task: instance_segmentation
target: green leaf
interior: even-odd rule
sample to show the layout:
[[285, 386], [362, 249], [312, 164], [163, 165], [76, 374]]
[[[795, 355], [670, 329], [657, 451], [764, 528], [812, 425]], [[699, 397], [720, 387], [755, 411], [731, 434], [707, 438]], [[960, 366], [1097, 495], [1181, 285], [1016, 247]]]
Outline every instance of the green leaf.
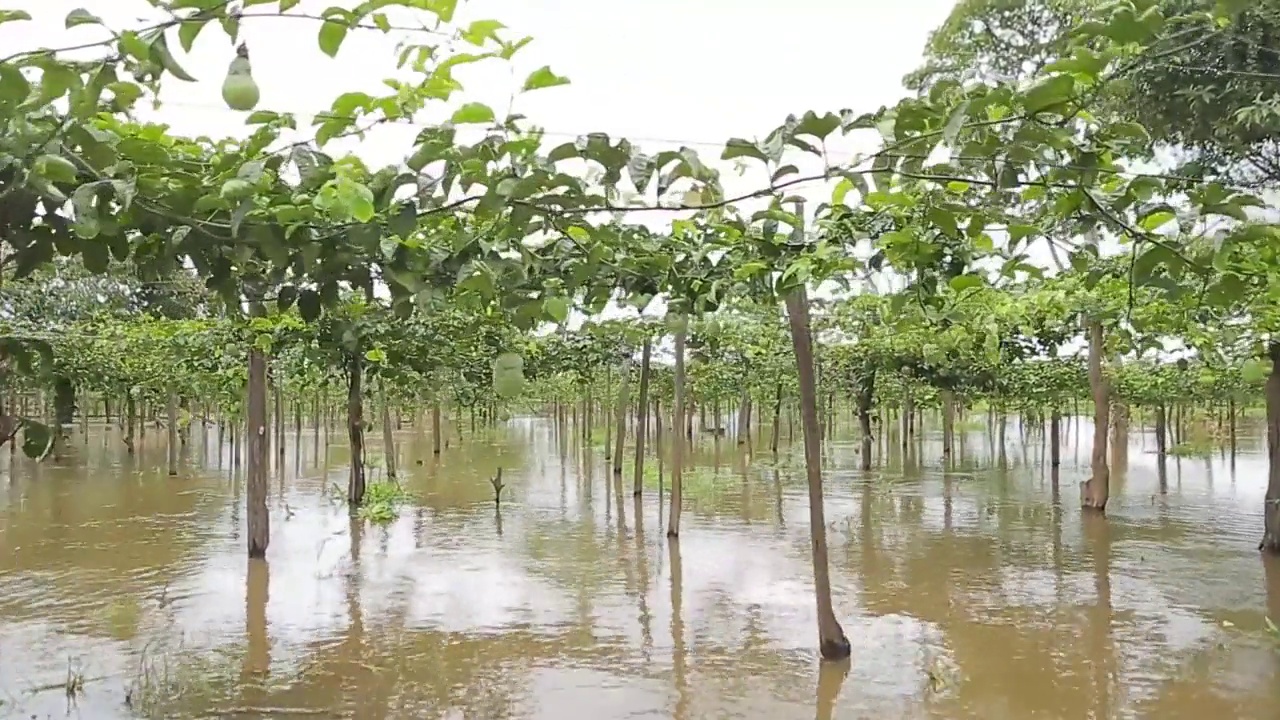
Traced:
[[29, 83], [18, 68], [8, 63], [2, 63], [0, 67], [0, 101], [17, 104], [23, 102], [29, 97], [31, 88]]
[[1177, 217], [1175, 212], [1168, 210], [1158, 210], [1148, 214], [1140, 220], [1139, 225], [1141, 228], [1149, 232], [1153, 232], [1170, 221], [1176, 220]]
[[65, 28], [68, 29], [82, 25], [88, 24], [103, 25], [103, 21], [100, 18], [83, 8], [76, 8], [69, 12], [65, 19]]
[[740, 138], [730, 138], [726, 143], [725, 148], [721, 156], [721, 160], [730, 160], [742, 157], [749, 157], [766, 163], [770, 160], [763, 151], [753, 142]]
[[495, 114], [492, 108], [482, 103], [476, 102], [472, 102], [464, 105], [457, 109], [452, 116], [451, 121], [455, 124], [489, 123], [495, 121]]
[[309, 322], [313, 322], [320, 317], [322, 309], [322, 305], [320, 296], [318, 292], [312, 289], [303, 289], [299, 294], [297, 301], [297, 307], [299, 314], [304, 321]]
[[817, 115], [814, 111], [807, 111], [793, 130], [795, 135], [810, 135], [823, 140], [842, 125], [839, 117], [833, 113], [827, 113], [821, 116]]
[[278, 291], [276, 300], [278, 313], [286, 313], [298, 298], [298, 291], [296, 287], [292, 285], [286, 285], [281, 287]]
[[21, 10], [0, 10], [0, 24], [8, 22], [19, 21], [29, 21], [33, 19], [30, 14]]
[[943, 132], [943, 142], [950, 147], [955, 141], [968, 116], [968, 111], [970, 104], [970, 100], [964, 100], [952, 113], [948, 120]]
[[570, 80], [566, 77], [557, 75], [551, 70], [549, 66], [544, 66], [533, 71], [525, 80], [522, 91], [526, 92], [534, 90], [570, 84]]
[[958, 292], [971, 288], [980, 287], [985, 283], [982, 278], [973, 274], [963, 274], [950, 279], [949, 284], [952, 290]]
[[336, 57], [339, 50], [349, 31], [347, 24], [333, 19], [326, 19], [321, 26], [318, 37], [318, 44], [323, 53], [331, 57]]
[[364, 358], [368, 361], [374, 363], [382, 363], [387, 360], [387, 356], [384, 350], [380, 348], [372, 348], [364, 353]]
[[161, 33], [151, 44], [151, 54], [165, 70], [178, 79], [189, 82], [196, 82], [197, 80], [178, 64], [168, 47], [166, 37]]
[[507, 27], [502, 23], [496, 20], [487, 19], [473, 21], [470, 25], [467, 30], [462, 33], [463, 39], [472, 44], [477, 46], [481, 46], [489, 39], [497, 40], [496, 31]]
[[416, 209], [412, 203], [405, 202], [401, 205], [399, 210], [391, 216], [389, 225], [392, 233], [402, 239], [409, 239], [417, 228], [418, 217]]
[[1074, 94], [1075, 80], [1069, 75], [1054, 75], [1046, 78], [1038, 82], [1026, 91], [1024, 99], [1024, 106], [1028, 114], [1035, 114], [1041, 112], [1070, 100]]
[[559, 324], [563, 324], [568, 319], [569, 313], [569, 307], [567, 303], [564, 299], [557, 297], [548, 297], [543, 300], [542, 307], [543, 313], [553, 321]]
[[1241, 369], [1242, 378], [1245, 383], [1254, 384], [1263, 382], [1270, 373], [1269, 364], [1255, 358], [1249, 358], [1243, 365]]
[[50, 426], [24, 418], [22, 422], [23, 430], [23, 453], [33, 460], [43, 460], [51, 450], [55, 436], [53, 430]]
[[190, 53], [194, 43], [198, 35], [207, 24], [211, 18], [207, 17], [197, 17], [197, 18], [186, 20], [179, 26], [178, 33], [180, 44], [184, 51]]
[[33, 171], [41, 177], [52, 182], [74, 183], [78, 177], [75, 165], [70, 161], [58, 155], [45, 154], [36, 158], [33, 164]]

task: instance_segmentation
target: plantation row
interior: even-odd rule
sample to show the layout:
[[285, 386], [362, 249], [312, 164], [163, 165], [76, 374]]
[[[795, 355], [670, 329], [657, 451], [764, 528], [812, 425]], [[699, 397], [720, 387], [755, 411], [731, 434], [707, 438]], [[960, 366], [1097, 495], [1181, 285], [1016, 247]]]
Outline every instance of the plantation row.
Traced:
[[[79, 409], [119, 417], [129, 447], [140, 418], [162, 412], [172, 395], [184, 414], [244, 422], [247, 353], [253, 347], [270, 354], [269, 375], [278, 412], [315, 420], [334, 416], [351, 395], [351, 368], [361, 366], [364, 384], [382, 403], [407, 409], [430, 408], [471, 424], [516, 412], [587, 405], [609, 418], [622, 376], [649, 345], [647, 402], [658, 412], [673, 405], [673, 365], [665, 352], [672, 335], [667, 323], [647, 318], [589, 321], [577, 330], [535, 335], [506, 323], [500, 315], [480, 315], [453, 307], [401, 320], [384, 304], [352, 296], [318, 322], [306, 323], [294, 308], [250, 320], [231, 318], [169, 319], [133, 310], [122, 301], [136, 297], [139, 289], [120, 285], [115, 313], [97, 311], [51, 330], [22, 303], [47, 295], [52, 279], [40, 273], [2, 292], [15, 316], [8, 335], [29, 338], [45, 331], [49, 339], [23, 345], [37, 352], [14, 355], [23, 368], [9, 392], [43, 392], [58, 423], [72, 424]], [[1013, 412], [1038, 421], [1052, 414], [1075, 413], [1091, 398], [1084, 355], [1068, 345], [1081, 323], [1069, 295], [1081, 280], [1068, 273], [1032, 284], [942, 293], [942, 313], [924, 313], [904, 295], [865, 295], [827, 305], [815, 314], [817, 389], [829, 418], [837, 408], [881, 415], [936, 409], [981, 405], [1000, 417]], [[708, 414], [720, 424], [731, 411], [745, 443], [753, 419], [773, 425], [798, 405], [794, 354], [778, 308], [745, 304], [694, 319], [687, 330], [686, 422], [708, 429]], [[1145, 332], [1112, 333], [1107, 373], [1113, 403], [1164, 414], [1194, 408], [1233, 415], [1259, 402], [1267, 368], [1248, 344], [1201, 353], [1192, 361], [1169, 359], [1161, 344], [1209, 334], [1178, 308], [1149, 299], [1137, 309]], [[209, 315], [209, 299], [189, 296], [181, 315]], [[70, 287], [65, 267], [57, 279], [67, 293], [84, 295], [96, 288]], [[513, 368], [500, 365], [506, 355], [517, 359]], [[33, 421], [26, 432], [43, 432]]]
[[[143, 25], [119, 32], [83, 8], [65, 17], [66, 30], [99, 39], [0, 57], [0, 226], [11, 306], [2, 345], [5, 389], [50, 389], [63, 420], [86, 394], [124, 405], [127, 419], [163, 403], [173, 428], [182, 408], [211, 409], [245, 423], [248, 555], [263, 558], [269, 545], [267, 427], [271, 399], [343, 405], [352, 457], [347, 496], [353, 507], [365, 501], [365, 398], [494, 416], [520, 402], [669, 414], [671, 428], [718, 404], [758, 418], [796, 405], [805, 448], [820, 644], [824, 657], [846, 657], [850, 647], [830, 605], [820, 444], [837, 399], [853, 405], [867, 437], [875, 410], [940, 404], [948, 438], [960, 404], [984, 401], [998, 410], [1058, 419], [1087, 389], [1096, 424], [1084, 508], [1102, 512], [1109, 497], [1108, 430], [1113, 402], [1155, 406], [1158, 423], [1176, 406], [1238, 407], [1254, 399], [1259, 378], [1271, 372], [1268, 420], [1280, 427], [1280, 340], [1275, 340], [1280, 230], [1258, 214], [1262, 191], [1280, 182], [1267, 158], [1271, 90], [1250, 78], [1277, 72], [1275, 58], [1259, 55], [1279, 20], [1274, 3], [1123, 0], [1107, 3], [1029, 3], [1024, 12], [1002, 13], [1003, 4], [963, 3], [930, 41], [926, 66], [907, 80], [915, 95], [874, 112], [809, 111], [790, 116], [761, 139], [729, 138], [717, 162], [686, 148], [648, 153], [630, 141], [595, 132], [551, 148], [524, 116], [457, 99], [466, 65], [507, 62], [529, 43], [495, 20], [459, 21], [457, 0], [382, 0], [329, 9], [318, 21], [317, 48], [337, 58], [350, 31], [391, 28], [401, 15], [432, 29], [397, 47], [399, 77], [340, 94], [312, 126], [313, 138], [293, 141], [299, 118], [275, 111], [256, 83], [240, 24], [265, 14], [307, 22], [292, 0], [257, 0], [252, 14], [225, 0], [178, 0]], [[194, 80], [180, 59], [198, 40], [223, 44], [229, 64], [221, 95], [231, 110], [248, 112], [243, 138], [183, 138], [131, 114], [139, 102], [159, 101], [161, 83]], [[323, 152], [325, 145], [429, 110], [450, 120], [422, 129], [400, 163], [381, 168]], [[563, 333], [574, 310], [595, 318], [611, 306], [647, 308], [659, 297], [667, 304], [661, 326], [614, 320]], [[1280, 552], [1280, 447], [1274, 447], [1263, 546]], [[54, 435], [35, 418], [14, 416], [10, 401], [4, 429], [20, 428], [29, 455], [46, 455]], [[673, 433], [669, 536], [679, 536], [685, 433]], [[737, 197], [726, 192], [717, 164], [742, 164], [758, 188]], [[512, 97], [565, 85], [568, 79], [543, 66], [526, 75]], [[827, 143], [845, 136], [879, 143], [877, 149], [834, 164]], [[1166, 174], [1133, 170], [1171, 146], [1194, 158]], [[1151, 366], [1169, 338], [1198, 352], [1195, 364]], [[992, 27], [1035, 38], [1016, 52], [971, 29]], [[879, 280], [907, 285], [889, 297], [853, 291]], [[1032, 247], [1047, 249], [1057, 267], [1052, 279], [1030, 259]], [[1180, 65], [1239, 69], [1198, 78], [1170, 72]], [[5, 10], [0, 23], [25, 23], [26, 11]], [[648, 422], [635, 423], [640, 458]], [[832, 288], [836, 299], [814, 302], [809, 295]], [[103, 311], [113, 296], [125, 315]], [[637, 221], [673, 214], [670, 224]]]

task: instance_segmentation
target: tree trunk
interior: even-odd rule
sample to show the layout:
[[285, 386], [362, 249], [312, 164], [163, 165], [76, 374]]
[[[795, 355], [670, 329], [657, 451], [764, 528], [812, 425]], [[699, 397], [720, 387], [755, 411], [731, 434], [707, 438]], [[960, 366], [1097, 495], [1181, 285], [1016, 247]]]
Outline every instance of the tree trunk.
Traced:
[[279, 382], [275, 382], [274, 391], [274, 408], [273, 412], [274, 418], [276, 443], [277, 471], [283, 474], [285, 462], [285, 418], [282, 389]]
[[168, 476], [178, 476], [179, 441], [178, 432], [178, 405], [176, 393], [170, 392], [167, 399], [168, 447]]
[[749, 430], [749, 419], [751, 403], [751, 397], [748, 389], [744, 384], [739, 403], [736, 425], [736, 441], [737, 445], [744, 445], [748, 443], [750, 438]]
[[365, 481], [362, 378], [363, 370], [361, 357], [357, 354], [349, 360], [348, 396], [347, 405], [347, 420], [350, 450], [350, 464], [348, 494], [348, 502], [352, 509], [362, 504], [366, 487]]
[[397, 466], [396, 449], [390, 408], [384, 386], [383, 381], [379, 379], [382, 409], [381, 410], [385, 465], [388, 479], [393, 479], [397, 478]]
[[625, 443], [627, 410], [629, 403], [629, 386], [632, 358], [628, 356], [623, 362], [620, 372], [616, 413], [616, 430], [614, 451], [612, 459], [613, 463], [612, 468], [614, 477], [620, 478], [623, 470], [623, 459]]
[[811, 543], [816, 597], [820, 652], [823, 660], [837, 660], [847, 658], [851, 653], [851, 646], [834, 612], [831, 593], [824, 507], [821, 455], [822, 428], [820, 424], [807, 293], [802, 286], [787, 297], [786, 302], [794, 352], [796, 358], [801, 404], [802, 434], [809, 494]]
[[674, 397], [672, 405], [673, 414], [671, 492], [667, 536], [673, 538], [679, 535], [680, 518], [682, 510], [682, 479], [684, 460], [684, 451], [687, 439], [685, 432], [685, 414], [687, 400], [685, 394], [685, 350], [687, 327], [687, 318], [680, 317], [679, 326], [674, 335], [674, 344], [675, 364], [673, 373], [674, 377]]
[[1269, 479], [1263, 507], [1264, 523], [1264, 536], [1260, 545], [1260, 549], [1273, 554], [1280, 554], [1280, 341], [1270, 341], [1269, 346], [1269, 354], [1272, 361], [1272, 369], [1266, 383], [1265, 390], [1269, 468]]
[[781, 383], [777, 383], [775, 389], [775, 402], [773, 408], [773, 413], [770, 444], [771, 451], [775, 456], [778, 451], [779, 439], [781, 424], [781, 415], [783, 392]]
[[1090, 319], [1088, 323], [1088, 374], [1094, 406], [1094, 434], [1091, 458], [1091, 476], [1082, 486], [1082, 508], [1103, 513], [1109, 498], [1109, 472], [1107, 447], [1110, 412], [1108, 383], [1104, 375], [1102, 366], [1104, 338], [1102, 325], [1097, 319]]
[[135, 453], [135, 430], [138, 423], [138, 417], [137, 402], [131, 390], [126, 397], [126, 432], [123, 441], [127, 449], [127, 453], [131, 455]]
[[862, 434], [861, 457], [861, 469], [868, 472], [872, 466], [872, 451], [874, 440], [871, 421], [871, 413], [874, 396], [876, 373], [874, 367], [866, 369], [858, 384], [857, 411], [860, 430]]
[[[650, 374], [651, 346], [651, 340], [646, 338], [642, 349], [641, 364], [638, 392], [637, 407], [636, 444], [633, 484], [633, 496], [639, 498], [642, 494], [645, 447], [648, 421], [647, 417]], [[637, 530], [641, 520], [637, 508]]]
[[1155, 421], [1154, 419], [1157, 453], [1161, 458], [1167, 454], [1167, 410], [1162, 402], [1155, 407]]
[[950, 390], [943, 390], [939, 393], [942, 404], [942, 415], [943, 453], [944, 457], [950, 458], [953, 452], [954, 444], [955, 406], [954, 392]]
[[434, 455], [439, 455], [441, 452], [442, 436], [441, 425], [441, 411], [439, 401], [437, 400], [433, 403], [431, 412], [432, 432], [432, 446]]
[[267, 415], [268, 392], [266, 374], [267, 361], [261, 350], [251, 347], [248, 357], [247, 400], [246, 404], [247, 434], [247, 500], [248, 552], [249, 558], [264, 558], [269, 544], [269, 515], [267, 510], [269, 447]]
[[1051, 412], [1050, 425], [1050, 448], [1051, 466], [1056, 468], [1060, 466], [1061, 422], [1061, 414], [1055, 405]]

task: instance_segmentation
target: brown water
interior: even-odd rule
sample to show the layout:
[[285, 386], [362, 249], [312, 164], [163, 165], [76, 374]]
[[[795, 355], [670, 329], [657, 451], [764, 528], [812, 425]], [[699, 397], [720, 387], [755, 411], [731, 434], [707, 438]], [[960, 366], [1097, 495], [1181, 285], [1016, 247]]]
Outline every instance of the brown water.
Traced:
[[[1280, 718], [1280, 647], [1263, 632], [1264, 616], [1280, 617], [1280, 566], [1263, 564], [1256, 551], [1266, 471], [1257, 449], [1229, 458], [1169, 460], [1162, 489], [1150, 439], [1134, 435], [1105, 522], [1080, 517], [1075, 487], [1085, 476], [1087, 423], [1074, 428], [1064, 454], [1061, 503], [1054, 502], [1040, 444], [1018, 445], [1012, 428], [1003, 469], [982, 434], [969, 435], [957, 469], [944, 471], [932, 438], [919, 451], [922, 462], [893, 457], [871, 474], [856, 471], [856, 443], [834, 443], [828, 450], [827, 500], [835, 606], [854, 647], [851, 663], [818, 669], [804, 482], [797, 457], [743, 459], [726, 445], [717, 457], [706, 440], [697, 461], [722, 477], [696, 486], [678, 543], [667, 543], [655, 492], [638, 505], [609, 488], [602, 458], [590, 463], [545, 420], [517, 419], [490, 438], [453, 447], [436, 461], [412, 430], [399, 435], [414, 502], [387, 528], [355, 524], [327, 488], [346, 479], [338, 431], [326, 463], [315, 461], [311, 433], [286, 448], [286, 471], [272, 479], [272, 543], [267, 564], [244, 560], [243, 484], [227, 456], [195, 434], [180, 479], [164, 476], [164, 433], [150, 432], [142, 455], [127, 459], [116, 439], [97, 434], [72, 441], [73, 456], [41, 466], [13, 460], [0, 495], [0, 717], [314, 717], [574, 720], [860, 718], [1258, 718]], [[500, 464], [509, 489], [497, 515], [487, 479]], [[68, 698], [67, 677], [84, 686]]]

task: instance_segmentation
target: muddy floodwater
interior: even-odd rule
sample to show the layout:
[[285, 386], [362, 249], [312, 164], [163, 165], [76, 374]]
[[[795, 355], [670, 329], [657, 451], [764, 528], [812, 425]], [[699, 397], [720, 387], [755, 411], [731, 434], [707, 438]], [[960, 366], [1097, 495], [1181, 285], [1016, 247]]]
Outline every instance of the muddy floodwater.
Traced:
[[[1077, 484], [1085, 479], [1090, 427], [1076, 420], [1065, 438], [1060, 497], [1055, 499], [1040, 439], [1025, 444], [1011, 423], [1003, 461], [985, 432], [968, 433], [953, 468], [944, 469], [936, 436], [927, 437], [907, 458], [892, 450], [873, 472], [858, 471], [858, 443], [838, 440], [827, 448], [826, 501], [835, 607], [854, 648], [850, 663], [818, 668], [806, 494], [798, 450], [746, 459], [734, 444], [698, 437], [680, 540], [667, 543], [664, 510], [652, 485], [638, 504], [631, 499], [629, 466], [620, 498], [601, 452], [591, 456], [547, 419], [519, 418], [484, 436], [465, 440], [433, 459], [429, 439], [408, 428], [397, 434], [409, 503], [387, 527], [353, 521], [332, 488], [346, 483], [344, 434], [288, 436], [282, 468], [271, 477], [271, 545], [267, 563], [245, 560], [244, 483], [213, 428], [193, 431], [179, 478], [165, 476], [164, 431], [148, 431], [141, 454], [131, 459], [108, 431], [73, 436], [67, 457], [38, 465], [0, 453], [0, 718], [402, 718], [504, 720], [1008, 718], [1280, 719], [1280, 642], [1266, 633], [1266, 616], [1280, 618], [1280, 568], [1257, 554], [1267, 464], [1253, 439], [1235, 454], [1168, 459], [1162, 474], [1150, 438], [1135, 432], [1116, 471], [1107, 520], [1081, 516]], [[488, 479], [500, 465], [507, 485], [499, 513]]]

